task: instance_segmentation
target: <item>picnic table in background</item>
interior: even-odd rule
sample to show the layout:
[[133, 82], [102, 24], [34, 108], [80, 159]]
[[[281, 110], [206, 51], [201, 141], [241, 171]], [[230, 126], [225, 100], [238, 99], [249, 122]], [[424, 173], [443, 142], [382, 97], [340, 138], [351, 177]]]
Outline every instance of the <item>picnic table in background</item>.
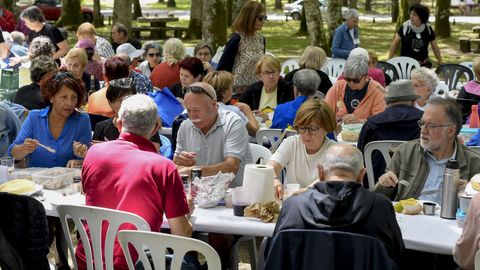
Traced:
[[174, 37], [182, 38], [182, 33], [187, 31], [188, 29], [187, 27], [175, 26], [167, 26], [167, 22], [174, 22], [180, 19], [177, 17], [140, 17], [136, 19], [139, 22], [146, 22], [150, 24], [150, 26], [132, 26], [131, 33], [136, 38], [140, 38], [140, 32], [145, 31], [150, 31], [150, 39], [166, 39], [166, 31], [174, 31]]

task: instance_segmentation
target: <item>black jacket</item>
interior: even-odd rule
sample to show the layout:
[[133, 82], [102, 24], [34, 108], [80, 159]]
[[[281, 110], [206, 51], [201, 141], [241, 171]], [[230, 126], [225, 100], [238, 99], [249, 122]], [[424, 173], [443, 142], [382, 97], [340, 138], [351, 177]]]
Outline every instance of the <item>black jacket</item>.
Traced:
[[[368, 118], [361, 130], [357, 146], [363, 154], [365, 146], [371, 141], [394, 140], [408, 141], [418, 139], [420, 135], [420, 128], [417, 123], [423, 115], [423, 111], [411, 106], [401, 104], [389, 107], [383, 112]], [[374, 170], [375, 182], [385, 171], [386, 165], [381, 154], [379, 153], [374, 153], [372, 159], [372, 163]]]
[[381, 194], [373, 193], [366, 189], [358, 183], [342, 181], [327, 181], [325, 182], [319, 182], [302, 194], [292, 196], [283, 202], [282, 209], [275, 228], [273, 236], [282, 230], [293, 229], [308, 229], [331, 230], [361, 234], [370, 236], [379, 240], [383, 243], [390, 258], [398, 264], [404, 248], [404, 245], [400, 229], [398, 225], [392, 204], [388, 198]]
[[[262, 91], [263, 83], [262, 81], [257, 81], [249, 86], [241, 96], [239, 101], [248, 104], [252, 110], [257, 110], [259, 106]], [[293, 87], [292, 83], [281, 78], [280, 78], [277, 85], [277, 104], [282, 104], [286, 102], [290, 101], [294, 99]]]

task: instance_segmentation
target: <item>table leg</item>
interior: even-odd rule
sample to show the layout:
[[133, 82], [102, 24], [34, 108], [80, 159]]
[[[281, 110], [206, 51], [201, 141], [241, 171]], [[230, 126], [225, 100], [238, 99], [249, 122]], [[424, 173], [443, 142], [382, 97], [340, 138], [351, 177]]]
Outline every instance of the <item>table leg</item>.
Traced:
[[[166, 37], [166, 30], [162, 29], [158, 30], [152, 30], [151, 33], [151, 38], [154, 39], [165, 39]], [[151, 26], [153, 27], [157, 27], [164, 28], [166, 27], [166, 22], [151, 22]]]

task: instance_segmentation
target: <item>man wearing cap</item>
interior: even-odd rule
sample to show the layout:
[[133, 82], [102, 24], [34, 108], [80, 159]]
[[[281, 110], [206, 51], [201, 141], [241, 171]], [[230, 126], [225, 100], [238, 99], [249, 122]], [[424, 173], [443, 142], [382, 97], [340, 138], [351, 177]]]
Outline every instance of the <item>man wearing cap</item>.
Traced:
[[420, 139], [404, 143], [397, 148], [388, 167], [375, 186], [375, 191], [383, 193], [394, 201], [410, 198], [433, 201], [442, 204], [442, 196], [443, 176], [447, 161], [451, 159], [456, 159], [459, 165], [460, 179], [470, 180], [476, 174], [480, 172], [480, 155], [470, 148], [458, 142], [457, 136], [462, 126], [462, 114], [454, 100], [436, 97], [428, 101], [421, 119], [418, 123], [420, 129]]
[[137, 40], [128, 36], [128, 30], [125, 25], [124, 25], [120, 23], [115, 23], [112, 27], [111, 35], [112, 39], [112, 47], [114, 51], [118, 54], [117, 48], [122, 44], [127, 43], [128, 43], [132, 45], [137, 49], [141, 49], [141, 43]]
[[117, 47], [117, 56], [121, 57], [125, 62], [129, 65], [130, 73], [129, 77], [133, 80], [137, 93], [147, 93], [153, 91], [153, 86], [151, 80], [135, 69], [139, 62], [138, 59], [144, 52], [144, 50], [139, 50], [134, 47], [129, 43], [125, 43]]
[[184, 104], [188, 114], [188, 119], [182, 122], [178, 131], [174, 162], [178, 167], [179, 171], [184, 172], [188, 174], [193, 167], [201, 167], [203, 176], [215, 175], [220, 171], [224, 173], [232, 173], [236, 174], [235, 180], [231, 183], [231, 187], [242, 186], [243, 178], [244, 165], [252, 162], [247, 130], [240, 117], [235, 112], [224, 110], [219, 110], [217, 104], [216, 97], [216, 93], [212, 86], [206, 83], [201, 82], [193, 84], [185, 89]]
[[[387, 109], [383, 112], [368, 118], [363, 126], [359, 136], [357, 147], [363, 152], [366, 145], [370, 142], [384, 140], [397, 140], [406, 141], [418, 139], [420, 135], [420, 128], [417, 123], [424, 113], [415, 107], [415, 101], [420, 97], [415, 94], [412, 80], [400, 80], [391, 83], [388, 88], [388, 92], [385, 98], [387, 105]], [[374, 172], [375, 182], [385, 171], [385, 163], [380, 153], [374, 153], [372, 161]]]

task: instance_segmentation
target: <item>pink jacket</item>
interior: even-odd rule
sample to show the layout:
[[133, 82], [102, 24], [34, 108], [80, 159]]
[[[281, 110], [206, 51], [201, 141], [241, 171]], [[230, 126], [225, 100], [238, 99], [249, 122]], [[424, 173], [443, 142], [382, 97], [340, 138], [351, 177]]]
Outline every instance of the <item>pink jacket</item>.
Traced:
[[[365, 96], [360, 103], [358, 107], [354, 110], [353, 114], [360, 120], [365, 120], [369, 117], [377, 114], [384, 111], [386, 108], [385, 96], [383, 92], [383, 87], [377, 82], [370, 78], [370, 80], [366, 95]], [[327, 93], [325, 100], [336, 114], [336, 118], [339, 119], [348, 114], [344, 101], [345, 90], [348, 83], [344, 80], [337, 80], [335, 84], [331, 87]]]

